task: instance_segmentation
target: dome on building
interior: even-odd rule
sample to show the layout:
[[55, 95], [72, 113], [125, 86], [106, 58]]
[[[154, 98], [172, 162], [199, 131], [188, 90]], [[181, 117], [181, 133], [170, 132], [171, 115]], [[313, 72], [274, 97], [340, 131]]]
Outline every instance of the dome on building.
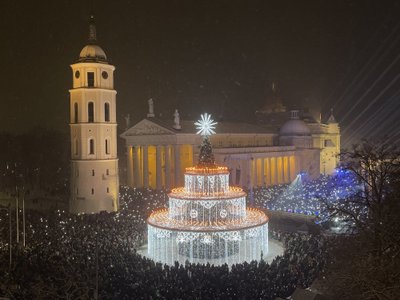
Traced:
[[306, 125], [306, 123], [298, 118], [298, 111], [291, 111], [291, 119], [284, 123], [280, 130], [280, 135], [283, 136], [310, 136], [311, 132], [310, 128]]
[[281, 128], [280, 131], [280, 135], [283, 136], [306, 136], [311, 134], [310, 130], [307, 126], [304, 121], [298, 119], [296, 120], [290, 120], [285, 123]]
[[106, 62], [107, 58], [105, 53], [103, 49], [99, 46], [94, 44], [89, 44], [84, 47], [81, 51], [79, 57], [79, 61], [82, 62], [88, 61], [92, 62], [95, 61]]
[[103, 49], [98, 45], [97, 46], [96, 28], [93, 15], [90, 17], [89, 26], [89, 36], [88, 43], [81, 51], [79, 57], [78, 62], [100, 62], [107, 63], [107, 58], [105, 53]]

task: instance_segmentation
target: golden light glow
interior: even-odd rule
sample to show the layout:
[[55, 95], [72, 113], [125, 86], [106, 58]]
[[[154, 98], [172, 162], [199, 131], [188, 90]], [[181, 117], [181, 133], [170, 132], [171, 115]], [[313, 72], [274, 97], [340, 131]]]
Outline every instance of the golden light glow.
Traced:
[[[165, 145], [165, 187], [173, 186], [173, 181], [174, 183], [173, 176], [173, 165], [172, 167], [173, 162], [172, 151], [173, 151], [171, 146], [167, 145], [166, 147]], [[167, 166], [167, 162], [168, 160], [168, 164]]]
[[166, 146], [162, 146], [163, 147], [160, 147], [161, 154], [160, 152], [161, 160], [161, 185], [165, 187], [166, 185], [166, 172], [167, 172], [165, 164], [166, 158], [165, 156], [167, 152], [166, 150]]
[[283, 169], [282, 157], [275, 158], [277, 159], [277, 183], [279, 184], [283, 183], [283, 178], [282, 167]]
[[133, 186], [134, 184], [134, 169], [135, 165], [134, 167], [133, 155], [133, 148], [131, 147], [129, 147], [128, 154], [128, 175], [128, 185]]
[[185, 170], [186, 173], [191, 174], [196, 174], [200, 175], [205, 174], [209, 175], [212, 174], [228, 174], [229, 172], [227, 167], [215, 165], [216, 166], [199, 167], [201, 166], [187, 167]]
[[264, 162], [264, 168], [265, 184], [266, 186], [270, 186], [271, 184], [271, 176], [268, 174], [270, 174], [269, 165], [269, 159], [265, 159]]
[[225, 192], [215, 192], [211, 195], [210, 196], [205, 193], [201, 193], [191, 192], [189, 193], [185, 192], [185, 188], [184, 187], [180, 187], [172, 189], [168, 196], [173, 198], [184, 199], [192, 199], [201, 197], [205, 200], [213, 199], [216, 197], [223, 199], [227, 199], [231, 198], [245, 195], [245, 193], [242, 188], [233, 186], [229, 186], [229, 191]]
[[215, 221], [211, 222], [201, 221], [193, 221], [181, 220], [169, 218], [168, 213], [168, 209], [164, 208], [152, 212], [147, 220], [148, 224], [153, 226], [171, 230], [178, 230], [182, 231], [182, 228], [187, 228], [187, 231], [214, 231], [216, 228], [226, 230], [248, 229], [254, 226], [259, 226], [268, 222], [268, 218], [265, 213], [258, 209], [250, 207], [246, 209], [246, 218], [238, 219], [234, 222], [230, 221]]
[[290, 181], [294, 180], [295, 176], [296, 178], [297, 171], [295, 169], [295, 158], [294, 156], [290, 156], [289, 158], [290, 172]]
[[278, 183], [278, 181], [276, 177], [276, 158], [274, 157], [273, 156], [270, 160], [271, 177], [271, 185], [274, 185]]
[[180, 148], [180, 173], [183, 174], [186, 168], [193, 165], [193, 149], [192, 145], [181, 145]]
[[148, 174], [149, 174], [148, 178], [149, 182], [148, 181], [148, 186], [154, 189], [156, 188], [156, 147], [154, 146], [148, 146]]
[[284, 183], [288, 183], [290, 181], [288, 171], [289, 171], [288, 168], [288, 157], [283, 157], [282, 159], [283, 175], [283, 181]]

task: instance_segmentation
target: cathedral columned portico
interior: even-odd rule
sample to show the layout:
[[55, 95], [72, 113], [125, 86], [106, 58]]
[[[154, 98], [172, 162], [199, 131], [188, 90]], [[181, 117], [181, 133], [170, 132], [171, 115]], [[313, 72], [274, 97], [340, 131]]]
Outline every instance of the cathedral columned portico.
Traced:
[[127, 184], [132, 187], [149, 187], [155, 189], [160, 189], [164, 188], [168, 189], [179, 184], [182, 180], [181, 172], [193, 162], [193, 144], [188, 144], [178, 145], [174, 144], [158, 145], [149, 144], [147, 145], [144, 144], [140, 145], [127, 146], [127, 158], [128, 162], [127, 179]]
[[[181, 175], [184, 169], [194, 161], [193, 158], [197, 153], [193, 144], [185, 144], [179, 145], [174, 144], [164, 145], [136, 145], [127, 147], [127, 185], [138, 188], [147, 187], [155, 189], [169, 189], [182, 184], [182, 179]], [[214, 152], [216, 161], [223, 162], [228, 168], [231, 174], [231, 184], [239, 186], [272, 186], [272, 185], [289, 183], [293, 181], [299, 171], [295, 158], [294, 147], [265, 147], [263, 153], [256, 152], [255, 149], [244, 148], [245, 153], [235, 153], [235, 149], [223, 148], [214, 148]]]
[[[198, 154], [200, 141], [191, 121], [179, 121], [180, 128], [176, 129], [163, 121], [153, 117], [148, 117], [127, 130], [120, 136], [126, 140], [127, 166], [127, 184], [132, 187], [140, 188], [145, 187], [156, 189], [170, 189], [174, 187], [183, 185], [182, 178], [185, 168], [193, 165]], [[295, 146], [277, 146], [272, 143], [276, 138], [270, 133], [264, 133], [261, 128], [247, 124], [233, 123], [226, 124], [221, 122], [219, 126], [219, 132], [210, 138], [213, 146], [216, 161], [227, 166], [230, 172], [231, 185], [248, 187], [248, 188], [290, 183], [300, 171], [310, 166], [299, 163], [303, 156]], [[306, 148], [305, 152], [315, 152], [316, 150]], [[312, 168], [317, 169], [318, 160]], [[223, 131], [230, 129], [229, 133]]]

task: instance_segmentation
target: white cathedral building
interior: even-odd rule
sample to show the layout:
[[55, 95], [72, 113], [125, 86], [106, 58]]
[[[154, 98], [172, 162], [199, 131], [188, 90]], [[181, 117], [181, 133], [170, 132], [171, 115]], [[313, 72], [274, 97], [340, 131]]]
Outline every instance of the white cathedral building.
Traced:
[[81, 51], [78, 60], [72, 65], [73, 85], [70, 91], [70, 114], [71, 160], [70, 211], [74, 213], [96, 213], [102, 211], [118, 211], [119, 204], [118, 200], [119, 188], [117, 145], [116, 96], [113, 79], [114, 66], [108, 63], [106, 55], [102, 48], [96, 42], [96, 30], [92, 16], [90, 26], [88, 43]]
[[[265, 113], [281, 116], [287, 116], [285, 122], [276, 127], [265, 124], [253, 124], [233, 122], [219, 122], [216, 129], [216, 133], [210, 137], [216, 162], [228, 166], [230, 173], [230, 184], [248, 188], [269, 186], [289, 183], [293, 181], [299, 173], [305, 172], [312, 178], [316, 178], [322, 174], [332, 174], [338, 164], [340, 149], [340, 128], [332, 113], [326, 122], [314, 119], [302, 120], [298, 110], [287, 112], [285, 107], [280, 103], [273, 108]], [[180, 120], [178, 110], [175, 111], [174, 118], [169, 121], [161, 120], [155, 117], [152, 99], [149, 103], [149, 112], [146, 118], [125, 131], [121, 136], [126, 142], [127, 164], [127, 184], [132, 187], [148, 187], [156, 189], [170, 189], [184, 184], [183, 177], [185, 168], [196, 164], [201, 140], [197, 134], [193, 120]]]

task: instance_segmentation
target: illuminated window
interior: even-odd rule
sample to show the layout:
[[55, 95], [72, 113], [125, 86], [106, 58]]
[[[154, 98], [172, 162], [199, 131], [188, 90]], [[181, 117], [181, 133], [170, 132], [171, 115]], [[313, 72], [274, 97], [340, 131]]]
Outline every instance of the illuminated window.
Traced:
[[90, 139], [89, 142], [89, 154], [94, 154], [94, 139]]
[[110, 154], [109, 145], [109, 141], [107, 138], [105, 141], [105, 152], [106, 154]]
[[92, 123], [93, 121], [94, 123], [94, 104], [93, 102], [89, 102], [88, 105], [88, 122]]
[[88, 87], [94, 87], [94, 72], [88, 72], [87, 75], [87, 79]]
[[74, 103], [74, 123], [78, 123], [78, 104], [76, 103]]
[[105, 122], [109, 122], [110, 120], [110, 105], [109, 103], [105, 103], [104, 106]]

